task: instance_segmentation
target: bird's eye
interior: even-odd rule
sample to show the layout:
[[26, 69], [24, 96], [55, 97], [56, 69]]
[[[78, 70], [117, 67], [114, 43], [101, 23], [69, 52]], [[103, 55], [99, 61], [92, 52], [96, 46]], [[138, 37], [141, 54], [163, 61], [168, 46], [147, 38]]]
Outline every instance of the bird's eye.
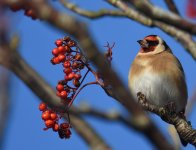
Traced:
[[160, 42], [156, 41], [147, 40], [148, 44], [151, 46], [155, 46], [159, 44], [159, 43]]

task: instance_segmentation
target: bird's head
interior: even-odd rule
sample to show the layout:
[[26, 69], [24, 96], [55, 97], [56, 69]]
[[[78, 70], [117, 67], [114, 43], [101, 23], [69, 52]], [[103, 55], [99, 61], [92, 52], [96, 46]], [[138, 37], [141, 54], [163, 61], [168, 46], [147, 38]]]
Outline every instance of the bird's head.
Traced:
[[160, 53], [166, 50], [169, 50], [170, 51], [169, 47], [167, 45], [164, 40], [159, 37], [160, 36], [154, 35], [150, 35], [146, 36], [143, 40], [140, 40], [136, 41], [140, 44], [141, 48], [139, 52], [140, 55], [151, 55]]

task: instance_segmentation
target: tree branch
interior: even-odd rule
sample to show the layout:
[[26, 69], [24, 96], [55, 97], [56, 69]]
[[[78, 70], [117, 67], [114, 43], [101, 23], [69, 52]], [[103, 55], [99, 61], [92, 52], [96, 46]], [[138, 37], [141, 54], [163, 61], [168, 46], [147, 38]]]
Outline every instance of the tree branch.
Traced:
[[120, 17], [127, 16], [124, 13], [118, 10], [114, 10], [102, 9], [98, 11], [90, 11], [83, 9], [82, 9], [76, 5], [72, 3], [71, 3], [67, 0], [60, 0], [60, 1], [64, 7], [82, 16], [87, 17], [91, 19], [97, 19], [102, 17], [109, 16], [117, 17], [122, 16]]
[[[74, 12], [75, 12], [78, 14], [92, 19], [93, 16], [93, 19], [99, 18], [107, 15], [113, 17], [126, 17], [136, 21], [146, 26], [152, 27], [156, 27], [155, 26], [159, 28], [168, 34], [174, 37], [174, 39], [175, 39], [181, 43], [183, 47], [187, 50], [188, 54], [189, 52], [193, 58], [196, 59], [196, 44], [193, 40], [190, 34], [187, 33], [175, 27], [162, 22], [156, 20], [152, 20], [152, 19], [148, 17], [129, 7], [124, 3], [120, 1], [116, 2], [118, 1], [107, 0], [107, 2], [113, 5], [118, 8], [119, 8], [124, 12], [121, 12], [115, 11], [111, 13], [106, 11], [102, 13], [100, 12], [94, 12], [83, 10], [75, 6], [75, 4], [73, 8], [70, 7], [74, 5], [64, 0], [61, 0], [62, 3], [68, 8]], [[69, 4], [69, 8], [68, 6]]]
[[165, 0], [165, 2], [170, 11], [180, 16], [180, 14], [173, 0]]
[[9, 116], [10, 108], [9, 94], [8, 89], [9, 87], [10, 75], [7, 70], [3, 69], [5, 68], [0, 67], [0, 77], [1, 75], [0, 82], [0, 149], [2, 150], [3, 148], [5, 134], [6, 128], [6, 124], [7, 126]]
[[174, 125], [180, 137], [185, 141], [195, 146], [196, 148], [196, 130], [193, 129], [189, 122], [186, 121], [185, 118], [184, 118], [177, 114], [170, 108], [164, 107], [160, 107], [150, 104], [144, 95], [140, 92], [138, 94], [138, 100], [140, 104], [141, 104], [144, 109], [154, 113], [161, 117], [164, 121], [170, 124]]
[[130, 117], [126, 117], [122, 116], [119, 112], [104, 112], [95, 108], [83, 106], [80, 105], [79, 107], [75, 107], [70, 109], [70, 113], [74, 114], [78, 114], [82, 115], [89, 116], [105, 120], [106, 121], [118, 122], [122, 123], [126, 126], [130, 128], [133, 128], [134, 125], [129, 118]]
[[[188, 32], [192, 34], [196, 34], [196, 24], [193, 23], [186, 20], [182, 18], [178, 15], [174, 13], [165, 11], [161, 8], [153, 5], [147, 0], [129, 0], [130, 3], [136, 8], [140, 11], [144, 13], [146, 15], [152, 18], [153, 19], [161, 21], [165, 23], [176, 27], [180, 29]], [[117, 2], [118, 4], [119, 0], [117, 0], [116, 4]]]

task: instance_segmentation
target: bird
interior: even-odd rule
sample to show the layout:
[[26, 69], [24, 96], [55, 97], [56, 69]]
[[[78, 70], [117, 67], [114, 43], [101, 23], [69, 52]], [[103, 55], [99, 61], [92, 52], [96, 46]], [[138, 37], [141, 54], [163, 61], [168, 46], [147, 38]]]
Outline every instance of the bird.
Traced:
[[[172, 51], [163, 39], [157, 35], [148, 35], [142, 40], [137, 41], [140, 45], [140, 49], [134, 60], [131, 65], [128, 77], [128, 84], [130, 91], [136, 101], [137, 99], [137, 94], [140, 92], [145, 95], [148, 102], [159, 107], [166, 106], [168, 103], [173, 102], [175, 106], [175, 112], [184, 115], [187, 103], [187, 99], [188, 95], [186, 82], [185, 78], [185, 74], [181, 64], [177, 57], [174, 55]], [[188, 143], [180, 138], [183, 145], [186, 146]]]

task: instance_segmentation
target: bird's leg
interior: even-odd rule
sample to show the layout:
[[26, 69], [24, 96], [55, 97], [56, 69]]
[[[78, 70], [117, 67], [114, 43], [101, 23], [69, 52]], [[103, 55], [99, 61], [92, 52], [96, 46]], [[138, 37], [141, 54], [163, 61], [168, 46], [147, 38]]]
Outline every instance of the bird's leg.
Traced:
[[169, 115], [174, 115], [176, 112], [176, 106], [175, 102], [171, 101], [169, 102], [164, 106], [167, 111]]

